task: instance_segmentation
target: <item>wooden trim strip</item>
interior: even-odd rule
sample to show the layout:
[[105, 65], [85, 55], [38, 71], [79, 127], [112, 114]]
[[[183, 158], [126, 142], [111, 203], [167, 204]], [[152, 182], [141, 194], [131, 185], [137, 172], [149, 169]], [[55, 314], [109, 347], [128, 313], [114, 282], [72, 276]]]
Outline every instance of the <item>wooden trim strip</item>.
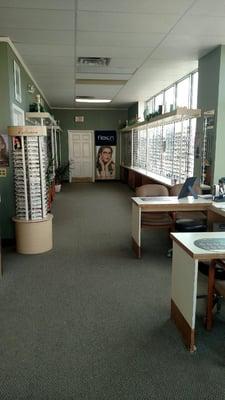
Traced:
[[191, 328], [178, 308], [173, 300], [171, 298], [171, 318], [175, 323], [183, 338], [185, 344], [190, 352], [194, 352], [196, 350], [195, 341], [195, 330]]

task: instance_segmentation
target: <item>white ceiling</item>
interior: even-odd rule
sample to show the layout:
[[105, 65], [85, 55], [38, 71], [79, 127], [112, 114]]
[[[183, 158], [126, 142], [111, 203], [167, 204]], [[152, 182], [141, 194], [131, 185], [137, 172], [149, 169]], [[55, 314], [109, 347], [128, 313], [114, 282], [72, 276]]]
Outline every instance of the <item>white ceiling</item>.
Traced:
[[[218, 45], [225, 44], [225, 1], [218, 0], [155, 0], [11, 0], [0, 0], [0, 36], [8, 36], [14, 44], [34, 78], [52, 107], [74, 107], [74, 96], [88, 96], [113, 98], [108, 107], [125, 107], [138, 100], [142, 101], [147, 99], [197, 67], [198, 59]], [[111, 63], [105, 67], [77, 66], [77, 57], [111, 57]], [[101, 84], [86, 82], [75, 84], [76, 79], [82, 80], [93, 79], [104, 80]]]

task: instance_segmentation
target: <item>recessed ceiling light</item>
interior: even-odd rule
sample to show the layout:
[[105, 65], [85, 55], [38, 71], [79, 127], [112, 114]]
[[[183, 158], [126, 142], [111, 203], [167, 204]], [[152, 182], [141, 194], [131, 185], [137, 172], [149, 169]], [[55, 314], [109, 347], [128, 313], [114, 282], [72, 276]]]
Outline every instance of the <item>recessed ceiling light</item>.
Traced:
[[75, 102], [86, 103], [109, 103], [113, 100], [108, 99], [104, 99], [90, 98], [77, 98], [76, 97]]

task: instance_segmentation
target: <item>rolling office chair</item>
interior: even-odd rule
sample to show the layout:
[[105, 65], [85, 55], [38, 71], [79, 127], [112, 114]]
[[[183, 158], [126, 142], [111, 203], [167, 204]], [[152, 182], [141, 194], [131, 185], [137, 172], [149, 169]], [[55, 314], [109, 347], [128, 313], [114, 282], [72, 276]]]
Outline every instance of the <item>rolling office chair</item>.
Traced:
[[[144, 228], [164, 228], [169, 230], [169, 231], [173, 229], [174, 225], [173, 219], [172, 218], [168, 212], [157, 212], [153, 213], [143, 212], [141, 218], [141, 226]], [[136, 188], [136, 196], [139, 197], [152, 197], [169, 196], [169, 194], [168, 190], [164, 185], [156, 184], [147, 184]]]
[[[180, 232], [202, 232], [207, 231], [207, 217], [203, 212], [199, 211], [194, 211], [190, 212], [186, 211], [173, 212], [174, 226], [175, 231]], [[170, 196], [178, 196], [180, 192], [183, 185], [184, 184], [177, 184], [170, 188]], [[200, 194], [201, 192], [200, 187], [196, 185], [195, 184], [193, 190], [194, 188], [195, 193]], [[172, 248], [168, 250], [167, 256], [170, 257], [172, 256]]]
[[[216, 309], [217, 313], [219, 313], [221, 308], [222, 300], [224, 300], [225, 298], [225, 260], [221, 260], [219, 259], [215, 261], [215, 283], [213, 301], [212, 307], [214, 308], [216, 305]], [[203, 262], [199, 262], [199, 270], [203, 275], [208, 276], [209, 270], [209, 262], [205, 261]], [[198, 298], [205, 298], [208, 296], [206, 295], [200, 295], [202, 296], [198, 296]]]
[[[182, 232], [200, 232], [207, 231], [207, 217], [203, 212], [197, 211], [190, 212], [184, 211], [180, 211], [182, 212], [176, 212], [173, 214], [175, 222], [175, 231]], [[178, 196], [183, 185], [184, 184], [175, 184], [170, 190], [170, 195], [173, 196]], [[201, 192], [200, 187], [196, 185], [195, 184], [194, 189], [194, 191], [198, 194], [202, 193]]]

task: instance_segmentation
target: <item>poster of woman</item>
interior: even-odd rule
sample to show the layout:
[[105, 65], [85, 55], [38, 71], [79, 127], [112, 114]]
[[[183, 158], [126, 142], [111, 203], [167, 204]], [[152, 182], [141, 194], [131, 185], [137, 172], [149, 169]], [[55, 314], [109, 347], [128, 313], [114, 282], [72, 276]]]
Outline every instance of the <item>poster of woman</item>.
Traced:
[[104, 180], [115, 179], [116, 177], [116, 131], [95, 131], [96, 158], [96, 180], [100, 179]]
[[8, 136], [5, 134], [0, 134], [0, 167], [5, 167], [9, 166], [9, 158], [8, 141]]
[[96, 146], [96, 177], [99, 179], [115, 179], [115, 146], [108, 146], [104, 145], [106, 146]]

